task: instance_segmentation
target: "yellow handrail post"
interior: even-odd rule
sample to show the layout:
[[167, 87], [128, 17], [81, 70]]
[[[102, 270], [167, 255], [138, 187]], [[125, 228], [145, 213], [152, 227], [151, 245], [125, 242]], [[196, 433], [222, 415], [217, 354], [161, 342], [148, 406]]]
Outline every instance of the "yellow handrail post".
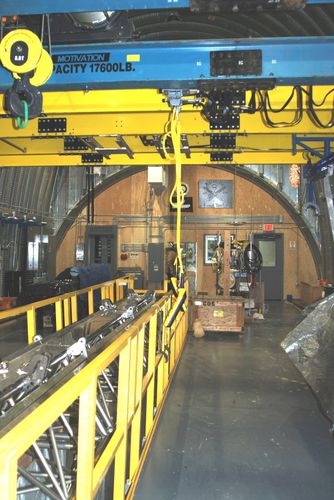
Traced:
[[90, 315], [94, 313], [94, 297], [92, 288], [91, 287], [88, 291], [88, 315]]
[[27, 311], [27, 328], [28, 340], [28, 344], [34, 343], [33, 342], [34, 338], [36, 334], [36, 320], [35, 307], [30, 307], [32, 308]]
[[62, 301], [60, 298], [55, 302], [55, 306], [56, 324], [56, 331], [59, 331], [63, 329], [63, 318], [62, 305]]
[[8, 455], [5, 457], [0, 456], [0, 498], [8, 500], [16, 500], [17, 482], [17, 461], [12, 456]]
[[114, 492], [114, 498], [118, 500], [123, 500], [125, 496], [126, 466], [127, 437], [128, 417], [129, 380], [130, 372], [130, 338], [127, 343], [127, 344], [121, 352], [119, 358], [119, 378], [118, 389], [117, 412], [117, 420], [116, 427], [123, 435], [121, 443], [118, 448], [115, 457]]
[[76, 491], [76, 496], [77, 500], [89, 500], [93, 498], [93, 476], [95, 456], [95, 428], [96, 406], [96, 397], [97, 379], [95, 375], [80, 396], [79, 417], [78, 440], [78, 453]]
[[155, 367], [156, 345], [157, 318], [157, 311], [155, 311], [155, 315], [151, 317], [149, 324], [149, 338], [148, 361], [148, 368], [147, 373], [150, 379], [147, 390], [146, 407], [146, 437], [150, 431], [153, 424], [154, 410], [154, 399], [155, 377]]
[[71, 298], [71, 313], [72, 323], [76, 322], [78, 319], [77, 301], [77, 295], [72, 295]]
[[109, 290], [109, 297], [112, 303], [115, 303], [115, 284], [114, 282], [110, 285]]
[[168, 382], [169, 373], [170, 359], [170, 328], [167, 328], [164, 323], [168, 313], [170, 306], [171, 308], [171, 304], [170, 297], [165, 303], [163, 308], [164, 314], [163, 319], [164, 317], [163, 326], [163, 349], [168, 351], [168, 358], [169, 359], [164, 362], [164, 386], [165, 388]]
[[70, 313], [70, 303], [69, 298], [65, 298], [63, 302], [64, 312], [64, 325], [65, 327], [69, 326], [71, 322]]
[[132, 480], [136, 472], [139, 463], [140, 453], [141, 421], [142, 399], [143, 373], [144, 342], [145, 327], [143, 325], [138, 334], [138, 338], [136, 366], [136, 375], [135, 398], [135, 413], [133, 419], [131, 433], [130, 469], [130, 480]]

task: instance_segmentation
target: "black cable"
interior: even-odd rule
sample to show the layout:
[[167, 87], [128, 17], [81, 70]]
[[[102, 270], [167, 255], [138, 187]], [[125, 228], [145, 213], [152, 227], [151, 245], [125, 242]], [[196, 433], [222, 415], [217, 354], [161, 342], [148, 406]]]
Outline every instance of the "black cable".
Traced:
[[[325, 129], [330, 128], [334, 126], [334, 121], [333, 110], [332, 113], [332, 117], [328, 123], [326, 124], [321, 121], [318, 115], [314, 109], [313, 90], [313, 86], [310, 86], [308, 92], [308, 109], [307, 111], [310, 118], [319, 128], [323, 128]], [[334, 90], [333, 88], [332, 91]]]
[[[327, 92], [320, 103], [316, 103], [313, 99], [313, 94], [311, 98], [312, 104], [315, 107], [319, 107], [323, 106], [330, 94], [334, 92], [334, 86], [332, 89]], [[308, 90], [302, 87], [302, 91], [310, 98], [310, 89], [314, 89], [313, 88], [311, 85]]]
[[295, 93], [299, 87], [295, 86], [296, 87], [293, 87], [292, 91], [289, 97], [286, 102], [285, 102], [281, 108], [277, 109], [272, 108], [270, 101], [269, 95], [268, 91], [264, 91], [265, 96], [265, 100], [268, 102], [268, 107], [270, 111], [274, 113], [278, 113], [284, 111], [286, 108], [290, 103], [293, 98]]
[[[269, 96], [268, 91], [264, 91], [263, 102], [262, 117], [266, 125], [272, 128], [276, 128], [291, 127], [296, 125], [300, 123], [302, 119], [303, 115], [303, 111], [302, 92], [301, 87], [297, 86], [293, 88], [292, 92], [287, 100], [280, 109], [273, 109], [271, 105]], [[286, 109], [286, 108], [293, 98], [296, 92], [297, 106], [294, 119], [290, 122], [274, 122], [270, 119], [268, 109], [273, 113], [277, 113], [281, 112]]]

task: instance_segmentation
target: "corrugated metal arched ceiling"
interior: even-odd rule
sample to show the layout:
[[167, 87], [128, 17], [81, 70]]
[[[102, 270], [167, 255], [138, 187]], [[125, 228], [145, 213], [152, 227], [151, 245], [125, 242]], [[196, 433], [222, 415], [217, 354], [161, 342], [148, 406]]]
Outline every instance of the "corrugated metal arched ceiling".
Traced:
[[209, 13], [195, 13], [185, 10], [145, 12], [141, 11], [129, 15], [135, 26], [135, 37], [140, 40], [166, 40], [232, 38], [265, 37], [278, 37], [329, 36], [334, 34], [334, 5], [309, 5], [303, 9], [291, 11], [274, 11], [235, 13], [231, 12], [215, 14]]

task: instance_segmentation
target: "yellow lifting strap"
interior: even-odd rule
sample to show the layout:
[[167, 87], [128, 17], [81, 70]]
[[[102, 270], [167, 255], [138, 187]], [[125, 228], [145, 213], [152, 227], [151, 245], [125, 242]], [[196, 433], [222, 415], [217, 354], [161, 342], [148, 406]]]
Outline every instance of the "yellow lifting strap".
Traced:
[[[186, 311], [186, 291], [184, 287], [184, 271], [182, 259], [181, 238], [181, 208], [184, 202], [184, 193], [182, 187], [182, 173], [181, 150], [181, 124], [179, 118], [179, 110], [174, 107], [170, 119], [166, 124], [165, 133], [162, 139], [162, 147], [167, 158], [175, 161], [175, 183], [170, 195], [170, 203], [172, 207], [176, 209], [176, 238], [177, 264], [178, 284], [175, 278], [171, 280], [173, 293], [176, 297], [175, 302], [168, 315], [165, 321], [166, 327], [171, 327], [178, 314], [181, 310]], [[170, 137], [174, 151], [173, 155], [167, 152], [166, 142]]]

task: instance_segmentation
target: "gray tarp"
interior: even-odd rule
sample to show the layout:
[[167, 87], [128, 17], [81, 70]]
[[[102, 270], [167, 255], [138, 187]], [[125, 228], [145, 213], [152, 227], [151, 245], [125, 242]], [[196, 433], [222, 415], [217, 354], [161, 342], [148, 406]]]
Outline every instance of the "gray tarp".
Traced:
[[319, 302], [315, 309], [307, 315], [305, 319], [292, 330], [281, 344], [282, 347], [310, 386], [319, 400], [322, 410], [333, 423], [334, 421], [334, 293]]

